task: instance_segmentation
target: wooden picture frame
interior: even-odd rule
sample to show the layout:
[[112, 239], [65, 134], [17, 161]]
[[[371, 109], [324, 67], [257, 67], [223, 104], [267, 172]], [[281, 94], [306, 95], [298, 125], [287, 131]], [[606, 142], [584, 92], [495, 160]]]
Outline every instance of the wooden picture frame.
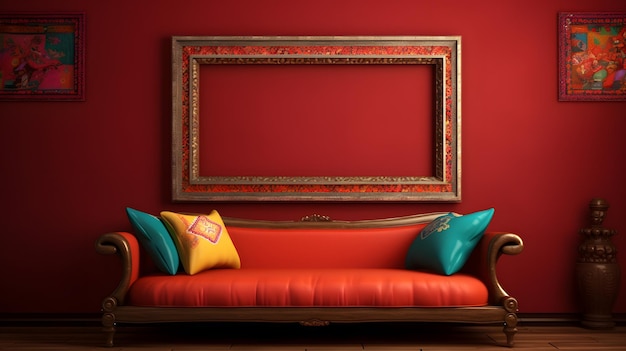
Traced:
[[[172, 37], [173, 85], [172, 144], [172, 196], [174, 201], [382, 201], [459, 202], [461, 198], [461, 115], [460, 110], [461, 38], [457, 36], [443, 37]], [[210, 144], [225, 131], [242, 127], [227, 125], [228, 121], [237, 119], [236, 110], [256, 99], [256, 95], [280, 86], [276, 79], [283, 73], [273, 71], [271, 81], [249, 92], [243, 88], [257, 83], [251, 78], [260, 67], [267, 69], [289, 69], [287, 80], [315, 69], [314, 76], [325, 75], [330, 69], [334, 78], [348, 72], [351, 66], [360, 72], [337, 85], [349, 84], [349, 80], [364, 78], [371, 74], [381, 79], [387, 74], [403, 77], [421, 68], [428, 68], [431, 72], [425, 89], [413, 92], [400, 102], [427, 101], [424, 111], [421, 106], [404, 107], [398, 101], [388, 102], [383, 99], [379, 103], [398, 113], [386, 113], [375, 129], [393, 126], [395, 131], [426, 129], [428, 136], [423, 138], [404, 136], [403, 140], [428, 139], [428, 143], [407, 147], [382, 146], [383, 152], [375, 159], [380, 169], [400, 168], [413, 163], [412, 154], [420, 154], [428, 166], [423, 170], [397, 172], [402, 174], [385, 174], [372, 171], [365, 174], [342, 174], [341, 165], [335, 165], [316, 175], [317, 167], [297, 173], [298, 166], [313, 162], [324, 163], [324, 159], [315, 158], [318, 146], [329, 150], [326, 154], [343, 154], [341, 146], [333, 150], [333, 140], [349, 138], [357, 149], [366, 144], [361, 140], [375, 140], [378, 130], [359, 134], [326, 136], [311, 149], [291, 150], [291, 156], [301, 150], [302, 158], [286, 160], [286, 165], [257, 167], [281, 169], [275, 174], [259, 172], [254, 168], [243, 171], [236, 167], [223, 171], [231, 164], [244, 167], [255, 162], [268, 162], [268, 155], [239, 162], [238, 157], [232, 157], [220, 167], [217, 161], [207, 161], [210, 156], [238, 147], [237, 139], [245, 137], [241, 129], [226, 140]], [[321, 113], [309, 118], [302, 117], [303, 110], [285, 105], [295, 99], [301, 105], [311, 106], [309, 92], [299, 96], [297, 92], [308, 85], [307, 75], [279, 94], [279, 99], [266, 98], [261, 102], [277, 104], [269, 107], [273, 121], [266, 123], [255, 120], [256, 111], [244, 116], [245, 124], [254, 124], [261, 134], [267, 134], [280, 125], [294, 123], [294, 131], [280, 134], [292, 137], [286, 144], [275, 149], [299, 147], [298, 140], [320, 135], [318, 126], [338, 127], [350, 113], [334, 113], [344, 108], [340, 104], [320, 109]], [[221, 109], [213, 109], [221, 101], [239, 101]], [[348, 129], [362, 123], [358, 120], [350, 120]], [[392, 100], [404, 92], [384, 95]], [[394, 120], [396, 114], [404, 114], [404, 120]], [[412, 108], [420, 109], [421, 116], [413, 113]], [[317, 91], [333, 88], [328, 85], [320, 87]], [[392, 81], [385, 89], [395, 89]], [[366, 89], [376, 91], [380, 87], [373, 86]], [[397, 156], [401, 150], [409, 156]], [[220, 85], [208, 92], [212, 84]], [[258, 149], [242, 152], [254, 154]], [[333, 95], [348, 95], [339, 91]], [[232, 96], [221, 97], [231, 91]], [[314, 108], [322, 102], [317, 99]]]
[[84, 13], [22, 13], [20, 14], [0, 14], [0, 100], [9, 101], [32, 101], [36, 100], [83, 101], [85, 86], [85, 58], [85, 17]]
[[626, 101], [626, 12], [561, 12], [558, 17], [559, 73], [559, 101]]

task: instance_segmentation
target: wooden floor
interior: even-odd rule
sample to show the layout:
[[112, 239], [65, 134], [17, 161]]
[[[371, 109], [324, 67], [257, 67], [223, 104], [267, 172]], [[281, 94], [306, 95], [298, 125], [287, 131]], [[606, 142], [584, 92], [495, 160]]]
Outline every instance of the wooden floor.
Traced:
[[[142, 326], [120, 326], [116, 335], [116, 347], [104, 348], [104, 336], [99, 326], [92, 323], [74, 323], [70, 325], [47, 325], [43, 326], [21, 325], [0, 325], [0, 350], [48, 350], [52, 351], [61, 350], [126, 350], [198, 351], [207, 350], [261, 351], [266, 350], [293, 351], [330, 351], [375, 350], [379, 351], [482, 350], [509, 350], [501, 345], [506, 341], [500, 326], [473, 326], [442, 324], [340, 324], [323, 327], [306, 327], [288, 324], [197, 324]], [[626, 351], [626, 326], [620, 325], [613, 329], [598, 331], [586, 329], [572, 325], [520, 325], [514, 350], [546, 350]]]

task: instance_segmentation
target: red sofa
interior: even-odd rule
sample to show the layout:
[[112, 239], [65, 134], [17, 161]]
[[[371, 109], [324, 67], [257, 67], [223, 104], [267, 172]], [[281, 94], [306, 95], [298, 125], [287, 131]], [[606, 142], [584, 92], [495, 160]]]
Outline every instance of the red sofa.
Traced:
[[108, 233], [97, 239], [96, 248], [99, 253], [118, 255], [123, 260], [120, 284], [102, 303], [102, 322], [107, 335], [107, 345], [112, 347], [116, 324], [127, 323], [246, 321], [251, 322], [296, 322], [306, 325], [325, 325], [332, 323], [379, 321], [402, 322], [444, 322], [503, 323], [507, 346], [512, 346], [517, 324], [517, 301], [503, 289], [496, 274], [496, 263], [501, 254], [519, 254], [523, 248], [521, 237], [510, 233], [485, 232], [460, 271], [449, 276], [424, 269], [405, 269], [407, 250], [425, 226], [444, 213], [433, 213], [396, 218], [353, 221], [333, 221], [321, 216], [309, 216], [300, 221], [269, 221], [222, 218], [241, 260], [241, 269], [208, 269], [192, 275], [182, 272], [172, 275], [149, 269], [140, 257], [142, 250], [135, 235], [125, 232]]

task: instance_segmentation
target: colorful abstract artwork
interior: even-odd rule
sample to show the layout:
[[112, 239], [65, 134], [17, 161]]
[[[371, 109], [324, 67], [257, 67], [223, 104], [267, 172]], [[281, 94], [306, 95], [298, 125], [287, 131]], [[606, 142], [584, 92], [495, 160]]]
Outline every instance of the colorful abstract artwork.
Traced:
[[83, 14], [48, 15], [40, 14], [23, 14], [21, 15], [0, 15], [0, 99], [5, 100], [84, 100], [84, 91]]
[[626, 13], [559, 13], [559, 101], [626, 101]]

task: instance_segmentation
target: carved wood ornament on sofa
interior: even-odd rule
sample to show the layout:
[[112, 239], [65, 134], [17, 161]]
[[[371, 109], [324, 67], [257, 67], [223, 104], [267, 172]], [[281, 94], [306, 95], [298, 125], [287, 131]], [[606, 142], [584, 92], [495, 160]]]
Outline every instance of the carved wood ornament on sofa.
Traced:
[[[431, 37], [172, 37], [173, 83], [172, 146], [172, 188], [174, 201], [380, 201], [461, 202], [460, 36]], [[308, 76], [297, 77], [312, 66], [320, 74], [336, 76], [337, 68], [344, 72], [351, 67], [360, 69], [357, 77], [378, 84], [381, 70], [428, 70], [429, 81], [413, 91], [402, 91], [429, 105], [414, 112], [415, 105], [411, 98], [395, 100], [393, 93], [383, 96], [393, 101], [378, 102], [389, 106], [388, 114], [350, 116], [346, 113], [333, 114], [333, 110], [344, 109], [336, 106], [320, 107], [319, 120], [314, 120], [298, 111], [282, 111], [285, 101], [279, 94], [263, 101], [264, 106], [270, 103], [272, 119], [247, 112], [243, 119], [249, 129], [260, 128], [259, 134], [264, 134], [282, 120], [289, 120], [295, 129], [286, 140], [313, 138], [319, 135], [306, 135], [305, 131], [338, 128], [342, 125], [348, 129], [338, 136], [362, 143], [353, 147], [365, 157], [359, 162], [367, 164], [370, 144], [362, 140], [375, 140], [379, 131], [397, 130], [406, 143], [380, 146], [382, 157], [371, 155], [378, 168], [357, 175], [325, 165], [324, 157], [347, 152], [337, 140], [328, 134], [308, 143], [331, 151], [322, 156], [288, 141], [275, 150], [289, 149], [290, 155], [300, 155], [280, 162], [284, 165], [275, 165], [261, 154], [262, 142], [231, 136], [225, 142], [218, 138], [232, 129], [229, 125], [241, 117], [235, 115], [242, 107], [253, 103], [256, 94], [244, 88], [254, 84], [255, 69], [289, 68], [289, 77], [295, 77], [295, 86], [282, 87], [289, 92], [307, 88]], [[243, 158], [231, 157], [226, 170], [209, 156], [233, 150], [246, 141], [249, 149], [241, 152]], [[219, 96], [213, 96], [209, 86], [235, 83], [232, 93], [219, 87]], [[351, 132], [353, 126], [368, 123], [375, 126], [368, 129], [365, 135]], [[344, 104], [368, 103], [376, 98], [356, 96], [355, 100], [346, 99]], [[299, 103], [306, 106], [319, 96], [304, 95]], [[233, 68], [246, 70], [245, 74], [224, 78]], [[248, 161], [256, 153], [264, 164], [261, 168]], [[276, 81], [271, 81], [260, 92], [281, 87]], [[410, 117], [396, 120], [397, 111]], [[216, 108], [221, 102], [231, 105], [222, 109]], [[353, 156], [347, 155], [345, 162], [348, 166]], [[410, 168], [417, 163], [427, 164], [423, 167]], [[278, 169], [276, 174], [268, 173], [268, 169]], [[393, 81], [384, 81], [394, 90]], [[325, 102], [315, 100], [315, 107]], [[425, 143], [412, 143], [425, 138]], [[371, 90], [387, 88], [375, 86]], [[222, 94], [232, 94], [224, 99]]]

